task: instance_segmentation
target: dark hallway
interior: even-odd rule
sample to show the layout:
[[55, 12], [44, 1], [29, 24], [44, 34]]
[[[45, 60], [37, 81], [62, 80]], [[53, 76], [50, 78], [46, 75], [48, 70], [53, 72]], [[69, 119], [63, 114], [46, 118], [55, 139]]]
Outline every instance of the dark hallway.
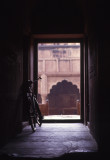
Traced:
[[[81, 71], [82, 81], [83, 86], [81, 90], [83, 108], [82, 115], [82, 122], [86, 127], [89, 123], [89, 128], [90, 132], [96, 141], [98, 145], [98, 156], [103, 156], [104, 158], [109, 155], [110, 133], [109, 128], [109, 115], [110, 111], [109, 108], [110, 104], [109, 97], [110, 82], [109, 69], [110, 48], [109, 41], [110, 33], [109, 6], [107, 3], [96, 0], [72, 0], [74, 1], [58, 0], [54, 1], [48, 0], [29, 0], [17, 1], [10, 0], [12, 1], [5, 1], [1, 3], [0, 18], [1, 18], [0, 41], [1, 43], [0, 56], [0, 120], [1, 124], [0, 129], [0, 149], [6, 144], [13, 138], [16, 138], [17, 135], [22, 133], [23, 127], [22, 122], [27, 120], [27, 117], [25, 115], [26, 106], [25, 97], [25, 90], [24, 83], [29, 79], [36, 79], [37, 75], [37, 69], [36, 58], [37, 48], [35, 47], [37, 42], [56, 41], [64, 41], [66, 38], [66, 41], [81, 40], [82, 44], [82, 52], [83, 56], [81, 58], [83, 66]], [[90, 157], [94, 159], [94, 154], [90, 153]], [[78, 158], [84, 158], [79, 156], [77, 152], [76, 160]], [[72, 154], [67, 155], [72, 159]], [[88, 154], [86, 154], [87, 159]]]

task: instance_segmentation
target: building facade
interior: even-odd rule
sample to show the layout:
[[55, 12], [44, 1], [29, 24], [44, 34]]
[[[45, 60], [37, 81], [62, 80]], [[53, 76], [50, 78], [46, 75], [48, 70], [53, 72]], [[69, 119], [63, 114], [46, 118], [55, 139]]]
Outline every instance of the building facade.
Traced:
[[43, 79], [39, 81], [38, 86], [38, 94], [40, 95], [39, 102], [42, 104], [46, 104], [47, 100], [48, 101], [49, 109], [49, 114], [79, 114], [77, 107], [77, 106], [80, 102], [80, 43], [41, 43], [39, 44], [38, 45], [38, 73], [42, 78]]

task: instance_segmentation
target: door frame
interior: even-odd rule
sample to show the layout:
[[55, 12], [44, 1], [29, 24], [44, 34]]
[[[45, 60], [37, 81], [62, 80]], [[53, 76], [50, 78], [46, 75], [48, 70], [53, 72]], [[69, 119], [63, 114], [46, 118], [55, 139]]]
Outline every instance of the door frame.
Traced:
[[[37, 48], [37, 44], [43, 42], [47, 43], [48, 42], [80, 42], [81, 46], [80, 65], [80, 74], [81, 96], [81, 119], [77, 120], [45, 120], [42, 122], [71, 122], [69, 123], [77, 122], [81, 122], [85, 124], [87, 124], [88, 118], [88, 99], [89, 99], [88, 96], [88, 63], [87, 40], [87, 36], [86, 38], [84, 34], [33, 34], [31, 38], [32, 42], [33, 50], [33, 71], [33, 79], [36, 79], [38, 75], [38, 54], [36, 54], [38, 50]], [[35, 89], [35, 93], [37, 96], [37, 92], [38, 84], [36, 84]], [[31, 69], [30, 70], [31, 72]], [[30, 74], [31, 76], [31, 73]]]

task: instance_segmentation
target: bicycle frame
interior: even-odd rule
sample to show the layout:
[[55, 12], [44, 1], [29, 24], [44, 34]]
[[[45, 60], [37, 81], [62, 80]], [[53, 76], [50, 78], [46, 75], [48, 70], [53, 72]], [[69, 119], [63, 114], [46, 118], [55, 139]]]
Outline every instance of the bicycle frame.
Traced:
[[37, 99], [34, 93], [33, 94], [32, 84], [36, 82], [38, 80], [42, 78], [40, 77], [38, 77], [38, 79], [34, 81], [28, 80], [28, 85], [27, 96], [28, 102], [29, 116], [29, 124], [30, 124], [33, 131], [37, 130], [36, 129], [36, 122], [40, 127], [42, 125], [42, 121], [43, 117], [41, 113]]

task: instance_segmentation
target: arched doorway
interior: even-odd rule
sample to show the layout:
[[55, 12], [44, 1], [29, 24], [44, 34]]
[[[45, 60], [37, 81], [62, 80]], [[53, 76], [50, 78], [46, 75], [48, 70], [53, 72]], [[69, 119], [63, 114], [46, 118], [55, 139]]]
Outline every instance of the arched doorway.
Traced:
[[61, 81], [63, 82], [58, 82], [56, 86], [55, 84], [50, 91], [50, 93], [48, 95], [49, 114], [50, 115], [80, 115], [80, 94], [79, 90], [76, 85], [73, 85], [72, 83], [65, 80]]
[[74, 42], [73, 44], [72, 40], [70, 43], [65, 43], [67, 42], [61, 43], [38, 43], [38, 75], [42, 77], [42, 81], [39, 81], [38, 88], [38, 93], [41, 94], [42, 100], [42, 105], [41, 110], [46, 107], [47, 107], [48, 104], [48, 115], [79, 115], [80, 118], [80, 105], [81, 79], [80, 75], [81, 73], [81, 43], [79, 42]]

